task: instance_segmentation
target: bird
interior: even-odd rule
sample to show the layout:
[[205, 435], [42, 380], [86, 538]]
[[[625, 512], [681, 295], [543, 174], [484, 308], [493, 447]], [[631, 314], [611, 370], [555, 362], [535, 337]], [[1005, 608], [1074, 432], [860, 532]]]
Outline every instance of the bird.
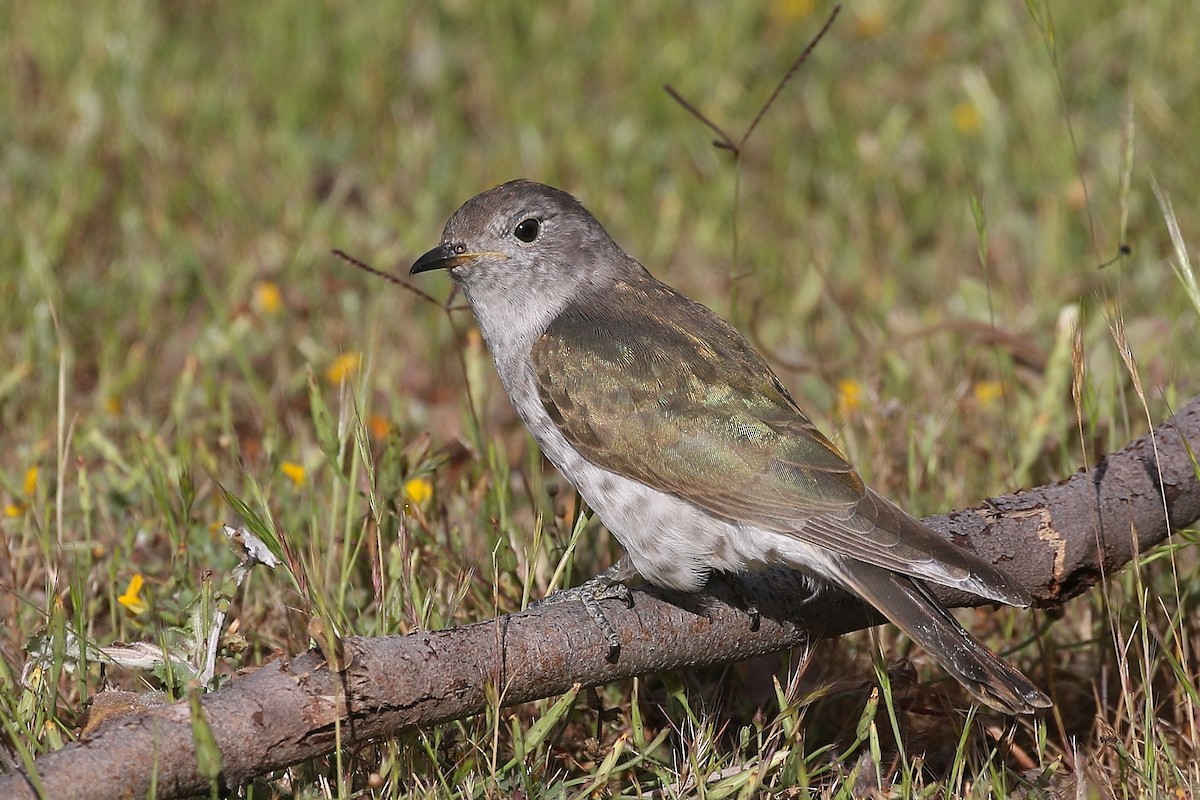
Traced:
[[775, 567], [795, 568], [849, 591], [876, 609], [923, 648], [978, 701], [1005, 714], [1030, 714], [1052, 703], [1027, 677], [992, 653], [959, 624], [928, 587], [934, 583], [1021, 608], [1030, 606], [1030, 593], [1002, 570], [939, 537], [930, 528], [869, 488], [834, 444], [816, 428], [765, 360], [739, 332], [711, 310], [657, 279], [615, 242], [598, 220], [570, 193], [522, 178], [499, 185], [468, 200], [447, 220], [440, 242], [411, 265], [410, 275], [445, 269], [466, 298], [508, 396], [536, 443], [623, 547], [626, 554], [609, 569], [572, 590], [604, 633], [614, 654], [621, 644], [598, 601], [615, 596], [631, 602], [627, 583], [637, 578], [670, 591], [700, 592], [714, 572], [734, 575]]

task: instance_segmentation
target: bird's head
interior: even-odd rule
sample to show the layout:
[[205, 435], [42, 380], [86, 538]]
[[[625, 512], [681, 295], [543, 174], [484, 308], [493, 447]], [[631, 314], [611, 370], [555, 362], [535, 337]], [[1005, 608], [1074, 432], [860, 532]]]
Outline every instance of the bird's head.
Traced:
[[494, 306], [534, 306], [557, 312], [581, 292], [591, 288], [602, 288], [630, 268], [630, 259], [613, 241], [597, 220], [570, 194], [549, 186], [526, 180], [515, 180], [496, 187], [471, 198], [452, 215], [445, 226], [441, 242], [412, 265], [410, 275], [444, 268], [462, 288], [478, 317]]

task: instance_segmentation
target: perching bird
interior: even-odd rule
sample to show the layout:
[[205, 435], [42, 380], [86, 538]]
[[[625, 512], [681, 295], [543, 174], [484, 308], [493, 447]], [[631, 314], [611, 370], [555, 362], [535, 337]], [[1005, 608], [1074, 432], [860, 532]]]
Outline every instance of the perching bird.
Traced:
[[638, 574], [651, 584], [680, 591], [700, 591], [713, 571], [735, 573], [781, 565], [806, 570], [861, 597], [916, 641], [979, 700], [1005, 713], [1030, 713], [1051, 703], [1027, 678], [991, 653], [962, 627], [929, 591], [926, 582], [957, 588], [989, 599], [1026, 608], [1030, 594], [999, 569], [941, 539], [929, 528], [869, 489], [833, 444], [815, 428], [761, 356], [736, 330], [708, 309], [659, 281], [615, 243], [596, 219], [572, 195], [548, 186], [518, 179], [471, 198], [447, 221], [441, 242], [412, 265], [411, 274], [446, 268], [467, 298], [508, 395], [536, 442], [625, 548], [627, 557], [577, 592], [615, 649], [620, 643], [596, 599], [628, 593], [621, 582]]

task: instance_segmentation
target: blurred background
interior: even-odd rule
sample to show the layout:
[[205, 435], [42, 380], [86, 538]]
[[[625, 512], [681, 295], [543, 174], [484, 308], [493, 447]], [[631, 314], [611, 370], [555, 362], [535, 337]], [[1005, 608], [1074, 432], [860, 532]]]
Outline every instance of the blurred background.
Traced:
[[[251, 508], [288, 554], [288, 567], [228, 592], [235, 603], [218, 673], [308, 646], [304, 621], [318, 612], [341, 633], [381, 634], [481, 620], [605, 567], [616, 551], [595, 523], [563, 561], [581, 509], [567, 484], [540, 461], [502, 391], [468, 313], [445, 310], [447, 277], [421, 276], [422, 296], [364, 273], [330, 254], [336, 248], [397, 276], [439, 239], [446, 218], [474, 193], [518, 176], [554, 184], [578, 196], [623, 247], [659, 277], [714, 308], [751, 336], [804, 406], [876, 487], [918, 515], [974, 504], [991, 495], [1064, 477], [1144, 432], [1200, 389], [1199, 297], [1181, 276], [1163, 199], [1173, 205], [1183, 243], [1197, 245], [1200, 20], [1192, 3], [848, 3], [825, 39], [786, 87], [736, 159], [662, 88], [668, 84], [737, 140], [834, 6], [813, 0], [748, 3], [409, 3], [9, 2], [0, 6], [0, 604], [3, 713], [35, 752], [72, 737], [85, 699], [107, 678], [127, 687], [179, 688], [168, 679], [50, 661], [50, 677], [30, 683], [28, 645], [70, 631], [97, 643], [146, 640], [195, 647], [197, 599], [237, 562], [216, 525], [244, 517], [220, 496], [218, 482]], [[1156, 679], [1193, 709], [1195, 674], [1146, 657], [1133, 679], [1112, 650], [1135, 625], [1159, 624], [1185, 663], [1199, 640], [1178, 587], [1196, 575], [1194, 548], [1074, 604], [1015, 661], [1050, 689], [1038, 665], [1057, 665], [1059, 716], [1032, 738], [1028, 769], [1054, 762], [1078, 739], [1101, 774], [1124, 763], [1100, 738], [1148, 736], [1113, 699]], [[717, 705], [732, 684], [758, 682], [713, 724], [713, 770], [758, 757], [736, 733], [774, 700], [767, 675], [726, 671], [649, 685], [658, 707]], [[433, 734], [449, 768], [410, 742], [388, 756], [408, 770], [397, 791], [438, 785], [446, 769], [474, 770], [491, 718]], [[587, 774], [628, 722], [583, 714], [533, 771], [549, 783]], [[1001, 647], [1033, 634], [1031, 616], [967, 615], [964, 619]], [[831, 669], [871, 677], [869, 638], [828, 645]], [[808, 720], [809, 753], [846, 732], [815, 710]], [[669, 773], [695, 740], [678, 731], [659, 754]], [[639, 765], [613, 781], [684, 781]], [[1165, 768], [1144, 785], [1168, 792], [1180, 774]], [[1168, 766], [1196, 744], [1194, 716], [1190, 744], [1163, 745]], [[629, 684], [605, 689], [608, 705], [629, 705]], [[908, 653], [900, 639], [881, 631], [885, 652]], [[1166, 604], [1146, 610], [1141, 580]], [[851, 691], [845, 702], [856, 720], [864, 697]]]

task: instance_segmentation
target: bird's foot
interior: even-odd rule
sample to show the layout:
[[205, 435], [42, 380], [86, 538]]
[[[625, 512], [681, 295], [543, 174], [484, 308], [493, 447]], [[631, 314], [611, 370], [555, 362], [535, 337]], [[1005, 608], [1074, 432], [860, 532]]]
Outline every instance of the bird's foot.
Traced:
[[633, 605], [633, 596], [625, 581], [637, 574], [627, 560], [623, 558], [611, 567], [576, 587], [559, 590], [540, 600], [530, 603], [529, 608], [571, 601], [579, 601], [589, 616], [605, 637], [608, 647], [608, 660], [615, 661], [620, 649], [620, 639], [614, 627], [601, 608], [600, 601], [608, 599], [618, 599], [631, 609]]
[[761, 620], [761, 615], [758, 608], [746, 591], [746, 587], [743, 575], [732, 573], [720, 573], [721, 577], [731, 589], [739, 606], [750, 618], [750, 631], [759, 631]]

